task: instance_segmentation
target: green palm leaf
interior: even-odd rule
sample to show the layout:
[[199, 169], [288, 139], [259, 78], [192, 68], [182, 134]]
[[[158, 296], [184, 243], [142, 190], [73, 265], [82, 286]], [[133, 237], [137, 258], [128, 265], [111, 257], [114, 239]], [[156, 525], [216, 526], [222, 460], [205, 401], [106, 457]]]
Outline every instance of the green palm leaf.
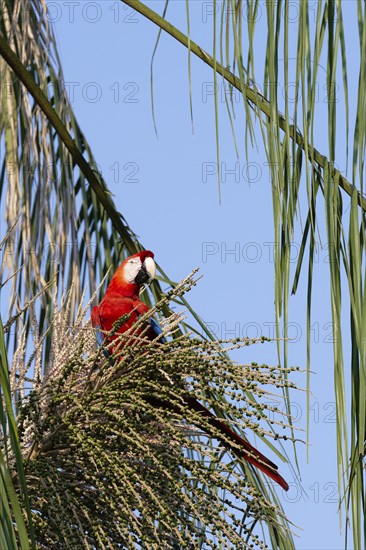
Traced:
[[[189, 51], [210, 66], [230, 84], [243, 94], [247, 128], [252, 128], [252, 116], [259, 119], [263, 144], [271, 170], [274, 221], [275, 259], [275, 297], [277, 326], [286, 329], [288, 318], [288, 298], [291, 287], [296, 290], [307, 242], [309, 247], [307, 320], [308, 367], [310, 367], [310, 320], [313, 273], [313, 257], [316, 240], [316, 219], [325, 219], [327, 245], [331, 255], [329, 275], [332, 321], [337, 336], [334, 340], [334, 373], [337, 414], [337, 443], [340, 501], [345, 503], [346, 517], [352, 511], [354, 547], [365, 547], [364, 466], [366, 431], [364, 388], [365, 378], [364, 329], [365, 293], [365, 222], [366, 201], [363, 192], [363, 178], [365, 147], [365, 111], [364, 92], [366, 76], [365, 53], [366, 49], [365, 10], [361, 1], [347, 7], [347, 29], [343, 14], [343, 5], [340, 0], [318, 1], [316, 8], [306, 1], [298, 3], [298, 17], [289, 30], [289, 0], [266, 3], [262, 11], [266, 18], [258, 25], [256, 15], [260, 3], [248, 0], [244, 2], [227, 0], [222, 3], [221, 35], [221, 50], [226, 52], [226, 66], [217, 62], [214, 48], [212, 56], [190, 40]], [[350, 122], [349, 105], [350, 97], [346, 42], [346, 30], [358, 28], [360, 49], [358, 86], [351, 90], [356, 105], [351, 183], [334, 165], [341, 146], [336, 136], [345, 135], [344, 153], [348, 162], [348, 133]], [[324, 156], [313, 144], [318, 113], [316, 98], [319, 68], [326, 59], [326, 98], [328, 129], [328, 153]], [[300, 190], [305, 187], [308, 215], [303, 236], [300, 256], [293, 285], [290, 285], [290, 269], [288, 253], [295, 231], [295, 216], [300, 213], [304, 194]], [[341, 270], [343, 265], [347, 282], [351, 322], [352, 366], [348, 372], [344, 367], [342, 332]], [[122, 0], [187, 47], [189, 41], [183, 33], [138, 0]], [[264, 94], [260, 94], [255, 83], [255, 70], [258, 64], [254, 59], [256, 39], [262, 40], [266, 32], [267, 42], [264, 68]], [[291, 112], [288, 96], [290, 41], [296, 50], [295, 87], [302, 90], [301, 102], [295, 101]], [[284, 81], [284, 114], [281, 113], [276, 85], [283, 74]], [[339, 131], [340, 91], [343, 91], [345, 126], [344, 132]], [[346, 379], [350, 379], [353, 390], [351, 406], [346, 401]], [[345, 192], [350, 205], [348, 232], [348, 222], [340, 190]], [[245, 10], [248, 31], [244, 38], [240, 16]], [[286, 341], [279, 352], [285, 365], [288, 352]], [[319, 187], [323, 192], [324, 211], [320, 212]], [[237, 75], [227, 69], [235, 66]], [[231, 61], [229, 50], [231, 45], [233, 52]], [[215, 37], [216, 25], [214, 20], [213, 31]], [[344, 243], [348, 235], [348, 249]]]

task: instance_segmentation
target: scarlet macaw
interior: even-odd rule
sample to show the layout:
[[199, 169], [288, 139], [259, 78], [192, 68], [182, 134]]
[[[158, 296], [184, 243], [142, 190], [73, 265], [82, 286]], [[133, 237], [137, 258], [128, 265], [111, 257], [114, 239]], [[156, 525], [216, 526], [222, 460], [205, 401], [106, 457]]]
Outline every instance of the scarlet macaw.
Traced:
[[[115, 273], [99, 306], [95, 306], [92, 310], [91, 316], [93, 328], [111, 331], [114, 323], [124, 315], [130, 315], [129, 319], [106, 341], [111, 342], [132, 327], [140, 315], [146, 314], [150, 310], [144, 303], [139, 300], [139, 295], [142, 285], [151, 281], [155, 276], [156, 268], [154, 260], [154, 254], [150, 251], [143, 251], [125, 259]], [[287, 491], [289, 487], [287, 483], [278, 472], [278, 467], [271, 461], [241, 437], [222, 420], [214, 415], [195, 398], [187, 392], [184, 398], [184, 406], [194, 410], [202, 416], [213, 429], [209, 435], [217, 438], [220, 431], [223, 435], [222, 442], [225, 446], [225, 437], [241, 446], [231, 448], [237, 456], [244, 459], [267, 475]], [[151, 396], [147, 398], [152, 405], [176, 412], [181, 413], [181, 408], [171, 402]], [[150, 341], [157, 338], [162, 332], [157, 322], [150, 318], [148, 327], [144, 334]], [[97, 329], [97, 339], [100, 346], [103, 342], [104, 336]], [[165, 338], [161, 336], [160, 341], [166, 343]], [[207, 426], [201, 428], [207, 432]]]
[[[128, 330], [135, 324], [139, 316], [146, 313], [150, 310], [144, 303], [139, 300], [139, 295], [142, 285], [150, 282], [155, 277], [156, 267], [153, 259], [154, 255], [151, 251], [143, 251], [127, 258], [116, 271], [99, 306], [95, 306], [92, 310], [91, 314], [92, 324], [94, 328], [106, 331], [111, 331], [114, 323], [124, 315], [130, 315], [129, 319], [119, 328], [107, 342], [109, 343]], [[150, 340], [154, 339], [162, 332], [160, 327], [154, 319], [150, 317], [148, 330], [143, 335]], [[104, 338], [101, 332], [97, 331], [97, 336], [98, 344], [101, 345]], [[162, 337], [159, 339], [163, 344], [166, 338]]]

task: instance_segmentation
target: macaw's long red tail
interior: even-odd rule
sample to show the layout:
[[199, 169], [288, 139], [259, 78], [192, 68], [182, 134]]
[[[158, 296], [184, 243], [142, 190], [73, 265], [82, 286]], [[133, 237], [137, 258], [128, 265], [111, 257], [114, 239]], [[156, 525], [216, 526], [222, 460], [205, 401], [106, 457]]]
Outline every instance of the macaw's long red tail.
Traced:
[[[213, 437], [220, 439], [225, 446], [225, 438], [220, 436], [220, 432], [233, 442], [237, 443], [240, 447], [232, 447], [233, 452], [240, 458], [243, 458], [279, 484], [286, 492], [289, 488], [288, 484], [277, 471], [279, 467], [271, 461], [241, 437], [225, 423], [225, 421], [217, 417], [193, 397], [186, 395], [184, 398], [184, 405], [193, 410], [199, 413], [201, 417], [207, 419], [209, 425], [214, 429], [210, 433], [206, 423], [200, 426], [203, 431], [208, 432]], [[182, 413], [181, 407], [170, 402], [149, 396], [147, 400], [155, 406], [169, 409], [177, 413]]]
[[[219, 432], [224, 432], [227, 437], [240, 445], [240, 447], [233, 447], [233, 450], [238, 457], [243, 458], [253, 465], [279, 484], [286, 492], [289, 488], [287, 483], [278, 472], [278, 466], [261, 453], [254, 447], [241, 437], [233, 430], [221, 419], [217, 417], [195, 399], [189, 396], [186, 399], [187, 404], [192, 408], [198, 412], [204, 417], [208, 419], [210, 425], [215, 428]], [[216, 433], [212, 433], [213, 437], [217, 437]]]

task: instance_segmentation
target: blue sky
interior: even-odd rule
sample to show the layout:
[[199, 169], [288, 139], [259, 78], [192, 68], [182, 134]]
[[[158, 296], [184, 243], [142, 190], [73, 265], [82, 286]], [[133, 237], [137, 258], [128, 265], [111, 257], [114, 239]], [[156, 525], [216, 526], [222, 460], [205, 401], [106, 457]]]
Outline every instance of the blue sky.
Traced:
[[[240, 156], [237, 160], [223, 95], [225, 90], [219, 81], [220, 152], [222, 165], [221, 206], [218, 197], [214, 109], [212, 92], [213, 72], [200, 61], [192, 58], [192, 90], [194, 125], [193, 134], [190, 115], [187, 51], [170, 37], [162, 35], [154, 66], [154, 100], [158, 134], [156, 138], [151, 114], [150, 63], [157, 32], [154, 26], [120, 2], [106, 0], [102, 2], [48, 2], [73, 109], [120, 210], [146, 247], [154, 251], [157, 260], [173, 280], [180, 280], [197, 266], [204, 277], [188, 296], [191, 305], [220, 337], [273, 335], [274, 309], [273, 244], [273, 221], [269, 171], [258, 133], [258, 148], [249, 148], [249, 159], [244, 158], [244, 118], [240, 97], [234, 96], [237, 117], [235, 123]], [[287, 516], [302, 529], [295, 529], [298, 550], [339, 549], [343, 547], [343, 537], [339, 531], [337, 471], [335, 436], [335, 407], [333, 389], [332, 337], [328, 278], [328, 251], [320, 245], [325, 241], [324, 227], [320, 224], [322, 240], [316, 254], [312, 330], [312, 380], [310, 440], [310, 462], [306, 463], [305, 445], [298, 445], [302, 483], [291, 482], [292, 471], [285, 465], [281, 465], [281, 472], [290, 482], [290, 492], [281, 494]], [[306, 271], [303, 272], [297, 296], [291, 298], [289, 335], [294, 339], [289, 345], [291, 364], [306, 367]], [[208, 52], [212, 52], [212, 20], [210, 2], [195, 1], [191, 5], [191, 34]], [[316, 136], [318, 147], [326, 154], [328, 150], [327, 143], [324, 93], [325, 71], [319, 70], [319, 123]], [[242, 350], [241, 362], [259, 361], [276, 363], [276, 348], [273, 343]], [[296, 426], [306, 429], [305, 392], [299, 392], [293, 395]], [[185, 1], [173, 1], [166, 17], [185, 31]], [[296, 231], [293, 249], [293, 267], [295, 267], [300, 241], [300, 230]], [[149, 5], [161, 13], [164, 3], [156, 0]], [[305, 375], [297, 381], [305, 388]], [[259, 58], [264, 50], [258, 39]], [[344, 149], [344, 141], [340, 140], [340, 150]]]

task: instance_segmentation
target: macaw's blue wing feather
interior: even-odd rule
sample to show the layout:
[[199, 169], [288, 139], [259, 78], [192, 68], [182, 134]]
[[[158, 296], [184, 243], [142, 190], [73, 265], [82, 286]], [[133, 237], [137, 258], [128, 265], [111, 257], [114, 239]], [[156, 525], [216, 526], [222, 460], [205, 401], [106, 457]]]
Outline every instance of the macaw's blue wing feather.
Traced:
[[[104, 341], [104, 337], [102, 333], [100, 331], [100, 326], [98, 325], [97, 324], [94, 328], [96, 329], [95, 333], [98, 346], [101, 347], [102, 347]], [[110, 356], [110, 352], [109, 354], [108, 350], [104, 349], [103, 352], [105, 356], [108, 359]]]
[[[155, 319], [151, 318], [150, 317], [149, 322], [151, 327], [156, 336], [158, 336], [162, 334], [162, 330], [160, 326]], [[159, 342], [164, 343], [168, 342], [167, 341], [165, 337], [161, 337], [159, 340]]]
[[100, 331], [100, 326], [96, 326], [95, 328], [96, 330], [95, 335], [96, 333], [96, 338], [98, 345], [98, 346], [102, 346], [104, 338], [101, 332]]

